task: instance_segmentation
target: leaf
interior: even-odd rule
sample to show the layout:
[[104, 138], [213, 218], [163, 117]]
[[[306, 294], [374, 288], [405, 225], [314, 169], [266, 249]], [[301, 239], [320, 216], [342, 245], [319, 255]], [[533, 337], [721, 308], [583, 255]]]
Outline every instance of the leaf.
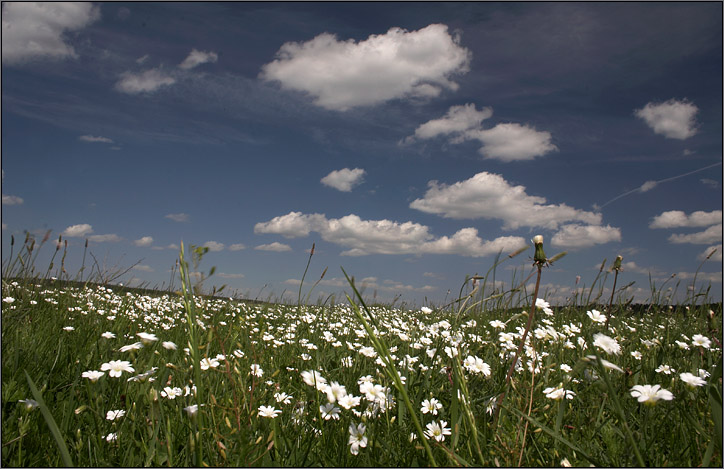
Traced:
[[66, 467], [74, 467], [64, 440], [62, 435], [52, 415], [46, 405], [40, 393], [27, 371], [24, 371], [29, 386], [34, 399], [38, 402], [40, 410], [45, 420], [47, 425], [53, 436], [60, 452], [63, 463]]

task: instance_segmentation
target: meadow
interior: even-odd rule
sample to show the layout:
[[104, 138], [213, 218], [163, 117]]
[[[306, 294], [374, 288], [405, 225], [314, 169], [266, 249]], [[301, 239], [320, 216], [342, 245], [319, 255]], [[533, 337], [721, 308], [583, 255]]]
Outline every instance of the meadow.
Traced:
[[721, 303], [710, 303], [705, 290], [680, 304], [672, 304], [655, 287], [647, 305], [632, 305], [624, 287], [614, 287], [610, 300], [600, 294], [613, 275], [604, 275], [567, 304], [553, 307], [526, 283], [537, 273], [539, 282], [550, 260], [536, 250], [530, 276], [502, 288], [486, 281], [508, 257], [497, 258], [485, 277], [464, 278], [457, 300], [442, 306], [405, 308], [368, 303], [349, 276], [348, 298], [308, 304], [313, 286], [302, 286], [295, 304], [248, 301], [204, 294], [198, 269], [204, 250], [191, 248], [192, 266], [180, 251], [179, 291], [144, 292], [99, 282], [70, 283], [45, 272], [31, 270], [33, 251], [26, 246], [4, 266], [2, 285], [2, 466], [545, 466], [722, 466], [722, 404]]

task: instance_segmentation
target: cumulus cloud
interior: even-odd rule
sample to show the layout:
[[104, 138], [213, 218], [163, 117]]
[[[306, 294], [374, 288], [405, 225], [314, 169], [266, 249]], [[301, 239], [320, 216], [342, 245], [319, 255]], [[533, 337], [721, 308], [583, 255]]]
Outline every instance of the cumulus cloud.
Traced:
[[[385, 279], [381, 283], [377, 277], [366, 277], [355, 281], [355, 286], [359, 289], [371, 289], [392, 292], [406, 291], [427, 292], [436, 290], [437, 288], [433, 286], [427, 285], [421, 287], [417, 287], [405, 284], [401, 282], [389, 279]], [[323, 286], [345, 288], [350, 285], [345, 278], [336, 277], [323, 279], [318, 283]], [[297, 279], [287, 279], [284, 283], [288, 285], [295, 285], [297, 286], [301, 284], [301, 280]]]
[[72, 225], [66, 228], [61, 234], [65, 237], [82, 237], [87, 235], [93, 232], [92, 226], [88, 224], [79, 224], [75, 225]]
[[92, 235], [87, 238], [91, 242], [101, 243], [102, 242], [118, 242], [122, 240], [122, 238], [115, 234], [106, 234], [102, 235]]
[[114, 143], [112, 139], [106, 137], [98, 136], [87, 135], [79, 136], [79, 140], [84, 142], [93, 143]]
[[293, 249], [288, 245], [278, 242], [274, 242], [269, 244], [263, 244], [255, 247], [255, 250], [267, 251], [278, 252], [283, 252], [290, 251]]
[[450, 143], [460, 143], [472, 140], [476, 140], [483, 144], [478, 153], [489, 159], [495, 159], [505, 162], [524, 160], [529, 160], [558, 149], [551, 141], [552, 136], [549, 132], [539, 131], [529, 126], [515, 123], [501, 123], [490, 129], [482, 129], [482, 121], [491, 117], [493, 113], [492, 107], [485, 107], [481, 111], [477, 111], [474, 104], [469, 103], [461, 106], [452, 106], [444, 117], [431, 120], [419, 126], [415, 131], [414, 135], [403, 139], [402, 144], [408, 144], [417, 140], [434, 138], [440, 136], [450, 136]]
[[488, 107], [483, 108], [481, 111], [477, 111], [473, 103], [467, 103], [469, 104], [452, 106], [444, 117], [438, 119], [434, 119], [420, 125], [415, 131], [413, 139], [430, 139], [441, 135], [460, 134], [466, 131], [479, 128], [483, 120], [490, 118], [493, 114], [492, 108]]
[[240, 279], [245, 277], [245, 275], [243, 274], [236, 274], [226, 273], [220, 272], [222, 273], [216, 273], [217, 276], [222, 278], [229, 279]]
[[686, 243], [691, 244], [712, 244], [722, 240], [722, 225], [720, 222], [719, 224], [711, 226], [702, 232], [687, 234], [673, 234], [668, 238], [669, 242], [676, 244], [682, 244]]
[[446, 218], [461, 219], [499, 219], [504, 221], [503, 229], [514, 229], [524, 226], [557, 229], [560, 223], [576, 221], [594, 225], [600, 224], [602, 219], [601, 214], [576, 209], [565, 204], [546, 204], [546, 198], [526, 194], [524, 186], [512, 186], [502, 176], [486, 172], [481, 172], [464, 181], [457, 182], [451, 185], [441, 184], [434, 180], [428, 183], [429, 187], [423, 198], [414, 200], [410, 205], [411, 208], [425, 212], [441, 215]]
[[209, 251], [213, 252], [217, 252], [221, 251], [225, 248], [225, 244], [214, 241], [208, 241], [202, 245], [205, 247], [209, 249]]
[[134, 241], [134, 244], [139, 247], [147, 247], [151, 245], [154, 239], [150, 236], [145, 236], [141, 238]]
[[245, 245], [240, 243], [236, 243], [229, 246], [228, 249], [231, 251], [239, 251], [245, 249], [246, 247]]
[[365, 172], [365, 169], [355, 168], [353, 169], [345, 168], [344, 169], [332, 171], [328, 175], [321, 179], [321, 183], [325, 185], [336, 189], [343, 192], [350, 192], [352, 188], [362, 183]]
[[722, 262], [722, 243], [717, 245], [710, 246], [698, 256], [698, 260], [707, 260], [707, 257], [711, 261]]
[[11, 195], [2, 194], [2, 205], [18, 205], [23, 204], [24, 200], [20, 197]]
[[157, 68], [153, 68], [140, 73], [126, 72], [122, 73], [120, 79], [115, 86], [116, 90], [129, 94], [150, 93], [156, 91], [162, 87], [171, 85], [175, 83], [176, 79]]
[[188, 214], [184, 213], [179, 213], [177, 214], [169, 214], [165, 215], [165, 218], [178, 222], [188, 222], [190, 218]]
[[644, 120], [649, 127], [657, 134], [665, 136], [663, 137], [683, 140], [696, 134], [696, 127], [695, 117], [698, 111], [697, 106], [685, 100], [681, 101], [675, 99], [671, 99], [662, 103], [649, 102], [644, 108], [635, 111], [635, 115]]
[[426, 226], [412, 222], [401, 223], [388, 220], [363, 220], [354, 213], [338, 219], [329, 219], [323, 214], [303, 214], [299, 212], [291, 212], [286, 215], [276, 217], [267, 222], [255, 224], [254, 232], [258, 234], [280, 234], [286, 237], [297, 237], [306, 236], [313, 231], [319, 233], [324, 240], [347, 248], [341, 255], [354, 256], [373, 254], [455, 254], [473, 257], [480, 257], [495, 253], [501, 250], [514, 250], [525, 244], [525, 239], [518, 237], [504, 237], [491, 241], [482, 240], [475, 228], [463, 228], [450, 237], [444, 236], [436, 239]]
[[214, 52], [210, 52], [200, 51], [193, 49], [183, 62], [178, 67], [184, 70], [188, 70], [196, 67], [202, 64], [207, 63], [215, 63], [218, 59], [218, 55]]
[[410, 32], [401, 28], [392, 28], [385, 34], [373, 35], [360, 42], [352, 40], [340, 41], [332, 34], [324, 33], [306, 42], [286, 42], [277, 53], [274, 61], [263, 66], [260, 76], [263, 80], [280, 82], [283, 88], [305, 92], [312, 96], [315, 104], [326, 109], [344, 111], [356, 106], [375, 105], [389, 100], [410, 97], [435, 97], [444, 89], [456, 90], [458, 85], [449, 79], [452, 75], [468, 72], [471, 52], [460, 46], [458, 38], [449, 34], [447, 25], [433, 24], [419, 30]]
[[478, 150], [486, 159], [495, 159], [506, 162], [514, 161], [529, 160], [558, 149], [551, 141], [551, 133], [539, 131], [529, 126], [513, 123], [507, 123], [499, 124], [490, 129], [482, 129], [482, 121], [493, 116], [493, 109], [485, 106], [481, 111], [476, 110], [474, 104], [469, 103], [462, 106], [452, 106], [444, 117], [426, 122], [415, 129], [415, 134], [404, 139], [402, 144], [408, 144], [418, 140], [430, 139], [440, 136], [448, 136], [451, 143], [460, 143], [471, 140], [476, 140], [484, 145]]
[[138, 264], [132, 267], [133, 271], [134, 270], [145, 272], [154, 272], [154, 270], [151, 266], [142, 264]]
[[619, 228], [609, 226], [585, 225], [570, 224], [561, 226], [561, 229], [551, 238], [551, 245], [557, 247], [580, 248], [617, 241], [621, 241], [621, 233]]
[[664, 212], [662, 214], [655, 216], [649, 225], [650, 229], [665, 228], [696, 227], [703, 227], [713, 225], [722, 222], [722, 210], [717, 210], [709, 212], [700, 211], [696, 211], [688, 215], [682, 211], [673, 210]]
[[18, 64], [32, 60], [43, 59], [58, 60], [77, 57], [75, 50], [68, 42], [65, 33], [82, 29], [100, 18], [100, 8], [92, 3], [80, 2], [2, 2], [2, 63], [7, 64]]

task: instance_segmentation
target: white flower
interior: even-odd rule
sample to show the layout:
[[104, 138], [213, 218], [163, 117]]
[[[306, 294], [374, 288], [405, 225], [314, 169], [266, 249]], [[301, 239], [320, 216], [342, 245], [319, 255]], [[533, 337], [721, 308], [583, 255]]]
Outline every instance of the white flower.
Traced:
[[177, 349], [177, 345], [173, 342], [169, 341], [165, 341], [161, 343], [163, 347], [168, 350], [175, 350]]
[[282, 413], [282, 411], [276, 409], [272, 406], [263, 406], [263, 405], [259, 407], [258, 411], [258, 416], [263, 417], [270, 418], [274, 418], [280, 414]]
[[252, 364], [250, 367], [251, 371], [250, 372], [253, 376], [260, 377], [262, 377], [264, 373], [263, 369], [257, 364]]
[[108, 339], [111, 339], [116, 337], [114, 333], [108, 331], [101, 334], [101, 337]]
[[193, 404], [183, 409], [187, 414], [190, 417], [195, 417], [198, 411], [198, 406], [197, 404]]
[[69, 332], [74, 330], [74, 327], [72, 326], [67, 326], [62, 329]]
[[536, 308], [541, 309], [542, 309], [545, 314], [550, 316], [554, 313], [550, 307], [550, 304], [544, 300], [540, 298], [537, 298], [535, 304]]
[[445, 441], [445, 436], [451, 434], [451, 430], [448, 428], [446, 428], [447, 422], [445, 421], [440, 421], [440, 424], [434, 421], [427, 424], [425, 434], [426, 438], [433, 438], [439, 442]]
[[337, 403], [341, 406], [348, 410], [359, 405], [362, 397], [346, 394], [337, 399]]
[[597, 310], [593, 309], [593, 310], [587, 312], [588, 317], [594, 322], [599, 323], [605, 323], [607, 319], [606, 316]]
[[135, 370], [128, 361], [114, 360], [107, 363], [101, 364], [101, 371], [109, 371], [109, 376], [117, 378], [121, 376], [122, 372], [133, 373]]
[[121, 347], [119, 350], [121, 352], [125, 352], [130, 351], [139, 350], [144, 347], [143, 346], [142, 342], [135, 342], [135, 343]]
[[332, 403], [336, 402], [339, 398], [347, 394], [345, 386], [341, 385], [337, 382], [333, 382], [327, 387], [326, 391], [327, 397], [329, 402]]
[[710, 339], [700, 334], [697, 334], [692, 337], [692, 345], [702, 347], [708, 349], [710, 348], [711, 343]]
[[111, 442], [117, 441], [117, 433], [108, 433], [104, 438], [106, 441], [110, 443]]
[[442, 404], [435, 398], [430, 399], [425, 399], [421, 404], [421, 412], [424, 414], [430, 413], [433, 415], [438, 415], [438, 410], [443, 408]]
[[706, 381], [700, 377], [694, 375], [690, 373], [680, 373], [680, 379], [684, 382], [690, 387], [692, 388], [706, 385]]
[[290, 404], [292, 396], [291, 395], [287, 395], [284, 391], [280, 393], [276, 393], [275, 392], [274, 397], [277, 403]]
[[349, 431], [350, 435], [348, 443], [350, 446], [350, 452], [354, 455], [358, 455], [360, 447], [366, 447], [368, 439], [364, 434], [366, 430], [365, 424], [361, 423], [356, 426], [354, 424], [350, 424], [348, 431]]
[[499, 320], [494, 320], [489, 322], [490, 326], [494, 328], [504, 329], [506, 325], [507, 324]]
[[637, 351], [633, 351], [630, 353], [633, 358], [637, 360], [641, 360], [642, 359], [642, 355], [641, 352]]
[[135, 334], [141, 339], [141, 340], [144, 345], [148, 345], [158, 340], [157, 336], [154, 334], [147, 333], [143, 332]]
[[200, 360], [200, 366], [201, 370], [207, 370], [210, 368], [215, 368], [219, 366], [220, 365], [219, 361], [215, 358], [204, 358]]
[[322, 417], [326, 420], [334, 419], [339, 420], [340, 409], [330, 402], [320, 407], [320, 412]]
[[32, 399], [24, 399], [17, 401], [19, 402], [23, 404], [24, 404], [26, 411], [30, 411], [38, 407], [39, 403], [36, 401]]
[[603, 334], [598, 333], [594, 335], [594, 340], [593, 345], [599, 348], [607, 353], [612, 354], [619, 355], [621, 351], [620, 347], [616, 340]]
[[106, 415], [106, 419], [111, 421], [120, 419], [121, 418], [125, 415], [126, 411], [124, 410], [111, 410], [113, 411], [108, 411]]
[[562, 364], [558, 367], [565, 373], [569, 373], [572, 371], [572, 367], [566, 364]]
[[246, 355], [245, 354], [242, 350], [238, 349], [233, 352], [233, 354], [238, 358], [242, 358]]
[[470, 372], [476, 374], [482, 374], [487, 377], [491, 375], [491, 367], [478, 357], [468, 356], [464, 362], [464, 367]]
[[663, 373], [669, 375], [675, 372], [676, 370], [672, 368], [668, 365], [661, 365], [657, 368], [656, 368], [655, 372], [659, 373]]
[[90, 370], [92, 371], [87, 371], [83, 372], [81, 376], [85, 378], [87, 378], [92, 382], [96, 382], [100, 377], [104, 376], [105, 373], [101, 372], [102, 371]]
[[563, 389], [562, 387], [558, 387], [554, 388], [550, 387], [543, 390], [546, 397], [555, 400], [560, 400], [564, 398], [569, 399], [573, 399], [576, 393], [572, 391]]
[[432, 312], [433, 310], [427, 307], [422, 306], [420, 310], [423, 313], [428, 314]]
[[674, 397], [672, 393], [667, 390], [662, 388], [658, 385], [636, 385], [631, 390], [631, 396], [637, 398], [638, 402], [650, 405], [655, 405], [658, 400], [672, 400]]
[[326, 389], [327, 383], [326, 379], [321, 376], [320, 372], [316, 371], [309, 370], [301, 372], [302, 379], [307, 385], [315, 387], [319, 390]]
[[184, 391], [181, 388], [177, 387], [168, 387], [167, 385], [161, 393], [162, 396], [172, 400], [179, 396], [182, 396]]

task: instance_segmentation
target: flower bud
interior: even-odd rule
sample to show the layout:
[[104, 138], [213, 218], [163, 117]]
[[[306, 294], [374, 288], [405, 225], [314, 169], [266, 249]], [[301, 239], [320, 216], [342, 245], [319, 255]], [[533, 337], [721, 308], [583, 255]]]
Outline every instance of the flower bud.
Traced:
[[612, 270], [616, 271], [620, 271], [621, 269], [622, 260], [622, 256], [620, 255], [618, 255], [615, 260]]
[[536, 235], [532, 240], [535, 245], [535, 250], [534, 259], [535, 263], [542, 264], [546, 262], [546, 256], [543, 249], [543, 235]]

